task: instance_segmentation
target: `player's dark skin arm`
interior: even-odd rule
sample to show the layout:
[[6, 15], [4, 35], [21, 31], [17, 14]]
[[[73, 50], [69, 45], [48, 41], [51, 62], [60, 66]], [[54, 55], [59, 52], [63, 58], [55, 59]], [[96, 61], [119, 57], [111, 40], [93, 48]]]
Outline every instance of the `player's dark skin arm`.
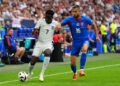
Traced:
[[95, 23], [92, 24], [94, 25], [92, 25], [94, 29], [96, 36], [96, 40], [98, 40], [101, 44], [101, 41], [98, 34], [97, 27]]

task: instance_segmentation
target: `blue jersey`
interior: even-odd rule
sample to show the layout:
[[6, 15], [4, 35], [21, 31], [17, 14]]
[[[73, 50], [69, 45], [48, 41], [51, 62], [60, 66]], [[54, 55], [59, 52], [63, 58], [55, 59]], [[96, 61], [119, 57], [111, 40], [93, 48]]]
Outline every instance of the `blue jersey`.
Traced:
[[60, 23], [63, 25], [64, 25], [68, 24], [70, 28], [73, 40], [74, 41], [75, 40], [79, 40], [77, 41], [81, 40], [85, 40], [89, 39], [89, 34], [87, 26], [88, 24], [91, 25], [93, 24], [93, 22], [89, 17], [85, 16], [81, 16], [81, 18], [77, 20], [76, 20], [74, 16], [70, 16], [72, 17], [69, 17], [65, 19]]
[[8, 46], [9, 47], [9, 51], [14, 53], [15, 51], [16, 53], [17, 48], [15, 42], [14, 43], [14, 38], [12, 36], [8, 35], [6, 35], [4, 41], [7, 47]]

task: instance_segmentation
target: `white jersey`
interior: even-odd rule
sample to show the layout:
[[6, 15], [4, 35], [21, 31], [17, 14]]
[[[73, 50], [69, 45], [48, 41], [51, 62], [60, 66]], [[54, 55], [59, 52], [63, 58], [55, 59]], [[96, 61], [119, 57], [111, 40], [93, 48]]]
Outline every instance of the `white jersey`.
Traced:
[[53, 19], [51, 24], [47, 24], [44, 18], [43, 18], [39, 20], [36, 25], [35, 28], [40, 29], [39, 33], [39, 37], [38, 41], [44, 43], [52, 43], [53, 39], [53, 36], [55, 28], [58, 24], [58, 22], [54, 20]]

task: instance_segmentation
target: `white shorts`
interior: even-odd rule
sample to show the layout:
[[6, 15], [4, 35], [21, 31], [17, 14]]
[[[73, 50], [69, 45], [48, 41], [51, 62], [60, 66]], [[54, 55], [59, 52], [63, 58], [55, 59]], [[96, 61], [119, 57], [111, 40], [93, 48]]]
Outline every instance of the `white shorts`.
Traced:
[[34, 48], [32, 56], [40, 57], [41, 55], [46, 49], [50, 49], [52, 53], [53, 49], [53, 47], [52, 43], [43, 43], [37, 42]]

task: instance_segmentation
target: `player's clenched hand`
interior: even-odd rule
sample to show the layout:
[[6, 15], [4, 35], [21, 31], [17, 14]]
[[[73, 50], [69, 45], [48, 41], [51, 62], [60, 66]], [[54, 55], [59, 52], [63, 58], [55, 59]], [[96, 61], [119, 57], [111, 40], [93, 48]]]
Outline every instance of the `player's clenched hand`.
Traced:
[[101, 41], [99, 37], [97, 35], [96, 40], [98, 40], [101, 44]]

